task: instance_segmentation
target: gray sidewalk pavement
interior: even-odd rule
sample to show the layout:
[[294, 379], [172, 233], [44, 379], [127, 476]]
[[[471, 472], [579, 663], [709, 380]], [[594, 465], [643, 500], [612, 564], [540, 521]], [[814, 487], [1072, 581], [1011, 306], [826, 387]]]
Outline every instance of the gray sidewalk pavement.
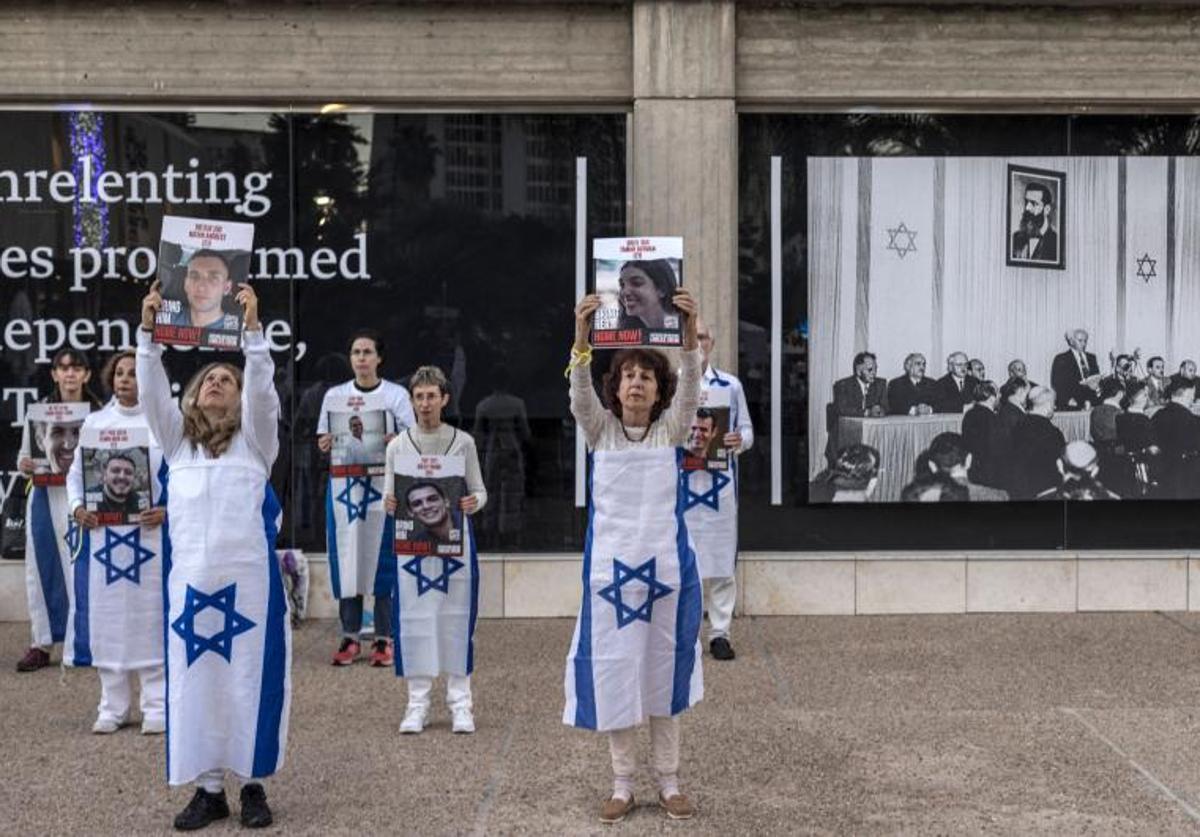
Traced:
[[[337, 634], [332, 622], [309, 622], [295, 633], [294, 698], [287, 765], [267, 786], [280, 834], [778, 834], [811, 833], [1174, 834], [1200, 831], [1200, 718], [1200, 614], [1126, 614], [772, 618], [738, 619], [733, 626], [738, 660], [722, 664], [705, 657], [706, 699], [683, 719], [683, 784], [699, 809], [691, 823], [671, 823], [655, 805], [649, 769], [638, 780], [639, 808], [620, 826], [600, 826], [595, 815], [611, 784], [606, 739], [561, 725], [563, 667], [572, 626], [569, 620], [481, 621], [477, 633], [476, 735], [452, 736], [444, 707], [438, 704], [424, 735], [398, 736], [406, 691], [390, 671], [328, 665]], [[166, 787], [162, 739], [141, 737], [134, 726], [108, 737], [89, 734], [99, 690], [95, 672], [55, 669], [19, 675], [12, 668], [25, 646], [26, 625], [0, 624], [0, 739], [4, 776], [0, 784], [0, 834], [116, 834], [165, 832], [191, 791]], [[237, 832], [236, 817], [204, 833]]]

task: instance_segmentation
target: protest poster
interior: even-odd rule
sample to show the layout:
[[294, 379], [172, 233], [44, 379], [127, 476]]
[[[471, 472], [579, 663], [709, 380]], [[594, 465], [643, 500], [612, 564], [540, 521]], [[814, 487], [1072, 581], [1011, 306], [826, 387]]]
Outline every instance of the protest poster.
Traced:
[[683, 463], [684, 470], [727, 470], [729, 466], [729, 451], [723, 439], [730, 429], [730, 392], [728, 388], [710, 387], [701, 390], [700, 403], [689, 430], [687, 448]]
[[383, 475], [385, 471], [386, 437], [389, 432], [394, 432], [393, 419], [379, 392], [365, 393], [350, 393], [333, 404], [327, 415], [329, 432], [333, 435], [330, 472], [332, 477], [355, 477]]
[[101, 526], [136, 524], [142, 512], [150, 508], [152, 504], [149, 450], [149, 432], [143, 428], [88, 428], [83, 429], [80, 440], [84, 493], [84, 504], [87, 511], [95, 513]]
[[427, 555], [462, 556], [464, 547], [463, 526], [463, 513], [459, 507], [459, 501], [466, 494], [465, 459], [461, 456], [412, 455], [397, 456], [394, 466], [394, 492], [397, 502], [395, 517], [395, 554], [400, 555]]
[[673, 303], [673, 296], [682, 283], [683, 239], [679, 237], [597, 238], [593, 243], [595, 290], [602, 302], [593, 316], [591, 343], [598, 348], [619, 348], [639, 346], [678, 347], [682, 342], [682, 313]]
[[43, 402], [29, 405], [26, 412], [30, 445], [30, 456], [34, 464], [33, 483], [39, 486], [63, 486], [79, 443], [82, 423], [92, 408], [86, 402], [65, 402], [47, 403]]

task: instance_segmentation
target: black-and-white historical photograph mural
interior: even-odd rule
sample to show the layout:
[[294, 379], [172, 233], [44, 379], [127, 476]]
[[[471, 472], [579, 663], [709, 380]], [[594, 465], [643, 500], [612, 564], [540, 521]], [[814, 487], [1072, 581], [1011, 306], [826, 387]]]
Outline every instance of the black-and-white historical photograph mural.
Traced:
[[1200, 351], [1200, 160], [1190, 157], [907, 158], [810, 158], [808, 164], [810, 502], [847, 502], [1166, 499], [1200, 497], [1200, 408], [1194, 407]]

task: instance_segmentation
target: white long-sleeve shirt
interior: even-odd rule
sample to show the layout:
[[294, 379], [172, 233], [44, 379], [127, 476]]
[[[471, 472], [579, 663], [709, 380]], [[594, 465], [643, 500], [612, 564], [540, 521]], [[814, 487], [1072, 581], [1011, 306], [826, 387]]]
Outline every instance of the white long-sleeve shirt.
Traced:
[[678, 382], [672, 402], [648, 428], [626, 428], [618, 418], [603, 405], [592, 384], [590, 365], [578, 364], [572, 369], [570, 377], [570, 409], [591, 450], [610, 450], [640, 447], [662, 447], [684, 445], [699, 403], [702, 355], [698, 348], [690, 351], [682, 351]]

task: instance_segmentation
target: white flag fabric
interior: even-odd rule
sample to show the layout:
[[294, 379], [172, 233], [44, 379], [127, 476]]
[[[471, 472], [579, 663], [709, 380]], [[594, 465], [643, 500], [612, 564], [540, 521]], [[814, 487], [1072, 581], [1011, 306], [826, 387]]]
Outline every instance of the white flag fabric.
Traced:
[[737, 458], [731, 455], [729, 470], [680, 470], [680, 479], [688, 531], [694, 543], [700, 577], [704, 579], [729, 578], [734, 576], [737, 551]]
[[[164, 564], [167, 575], [167, 769], [170, 785], [185, 784], [209, 769], [225, 768], [244, 778], [261, 778], [277, 772], [284, 760], [291, 692], [291, 635], [286, 596], [274, 547], [281, 511], [261, 463], [251, 459], [241, 433], [228, 453], [214, 460], [198, 455], [188, 467], [173, 462], [168, 485], [167, 549]], [[238, 479], [237, 496], [245, 497], [249, 485], [257, 484], [260, 502], [251, 506], [227, 501], [222, 480]], [[176, 500], [205, 507], [208, 514], [193, 515], [181, 532], [181, 517], [173, 511]], [[208, 534], [219, 527], [221, 535]]]
[[[71, 569], [72, 605], [64, 642], [63, 663], [77, 667], [93, 666], [114, 670], [134, 670], [164, 665], [162, 565], [163, 527], [146, 528], [136, 525], [113, 525], [93, 529], [79, 528], [80, 547], [75, 554]], [[152, 490], [152, 505], [158, 505], [166, 484], [166, 468], [161, 459], [161, 453], [154, 448], [158, 465], [158, 490]]]
[[397, 676], [435, 677], [439, 674], [470, 675], [474, 667], [474, 648], [473, 637], [477, 619], [479, 578], [478, 558], [470, 519], [464, 513], [462, 517], [463, 555], [455, 557], [432, 554], [416, 556], [406, 555], [396, 556], [396, 585], [393, 593], [392, 618], [395, 633], [394, 662]]
[[564, 724], [601, 731], [631, 728], [654, 716], [673, 716], [684, 711], [704, 697], [699, 632], [702, 611], [700, 578], [685, 519], [679, 471], [682, 453], [673, 447], [598, 451], [591, 454], [589, 523], [583, 558], [583, 597], [566, 666]]
[[70, 607], [70, 562], [72, 553], [78, 549], [80, 530], [68, 514], [66, 487], [61, 485], [32, 486], [27, 506], [26, 555], [26, 583], [33, 644], [46, 647], [64, 640]]
[[392, 549], [393, 539], [391, 521], [383, 506], [383, 489], [387, 475], [367, 476], [329, 477], [326, 499], [326, 528], [331, 585], [334, 597], [338, 599], [370, 594], [377, 596], [389, 594], [394, 583], [396, 564]]

